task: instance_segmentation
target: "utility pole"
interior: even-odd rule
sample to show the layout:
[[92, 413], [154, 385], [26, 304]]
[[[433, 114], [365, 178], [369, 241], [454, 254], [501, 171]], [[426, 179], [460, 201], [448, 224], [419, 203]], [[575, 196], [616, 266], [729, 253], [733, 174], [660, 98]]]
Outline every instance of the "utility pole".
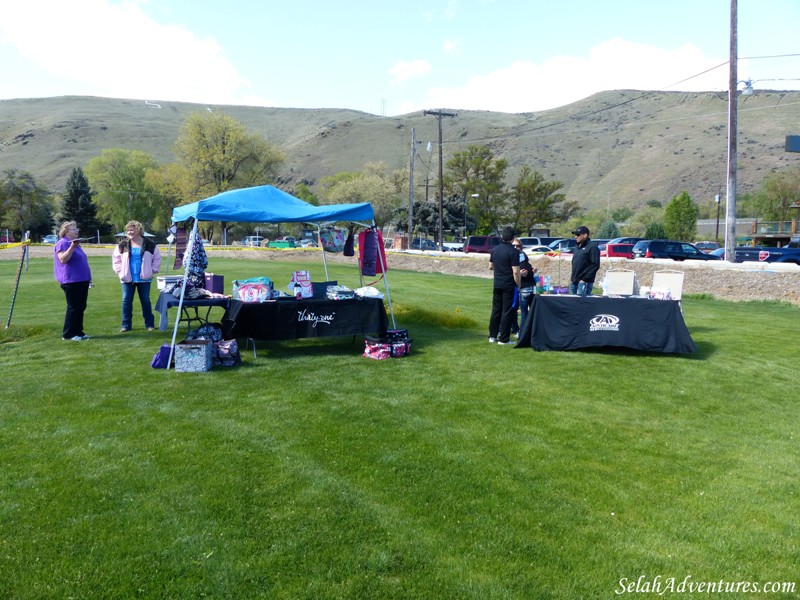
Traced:
[[439, 187], [438, 210], [439, 222], [438, 241], [439, 251], [444, 251], [443, 242], [443, 161], [442, 138], [442, 116], [455, 117], [457, 113], [448, 113], [441, 110], [435, 111], [426, 111], [422, 114], [427, 115], [435, 115], [438, 119], [439, 158]]
[[409, 213], [408, 236], [409, 249], [412, 240], [413, 232], [413, 216], [414, 194], [414, 178], [415, 160], [416, 148], [415, 129], [412, 127], [411, 155], [409, 197]]
[[736, 206], [737, 184], [737, 111], [737, 96], [738, 78], [737, 63], [738, 59], [737, 12], [737, 0], [731, 0], [729, 79], [728, 145], [727, 184], [726, 211], [725, 251], [725, 261], [734, 262], [735, 258], [736, 234]]

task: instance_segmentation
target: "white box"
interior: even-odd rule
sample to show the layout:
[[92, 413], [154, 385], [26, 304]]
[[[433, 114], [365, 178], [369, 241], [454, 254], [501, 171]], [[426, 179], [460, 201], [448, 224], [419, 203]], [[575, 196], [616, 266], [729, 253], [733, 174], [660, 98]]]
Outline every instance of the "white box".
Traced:
[[176, 275], [172, 276], [157, 276], [157, 288], [159, 291], [164, 290], [167, 285], [176, 283], [181, 280], [181, 275]]

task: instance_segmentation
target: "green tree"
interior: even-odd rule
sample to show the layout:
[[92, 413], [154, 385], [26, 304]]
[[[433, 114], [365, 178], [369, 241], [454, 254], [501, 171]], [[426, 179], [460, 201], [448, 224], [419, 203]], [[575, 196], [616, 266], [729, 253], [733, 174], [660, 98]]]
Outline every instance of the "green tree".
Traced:
[[524, 166], [510, 195], [510, 206], [511, 224], [519, 231], [527, 232], [536, 225], [543, 225], [548, 226], [555, 222], [565, 221], [572, 217], [579, 209], [577, 203], [566, 200], [566, 196], [558, 191], [563, 188], [563, 183], [559, 181], [545, 181], [544, 177], [537, 171], [532, 170], [529, 166]]
[[503, 181], [508, 164], [505, 159], [496, 159], [488, 146], [470, 146], [464, 151], [456, 152], [446, 164], [443, 185], [446, 191], [462, 198], [467, 198], [470, 214], [476, 219], [478, 232], [489, 233], [496, 231], [509, 220], [508, 195]]
[[388, 172], [385, 164], [381, 162], [365, 164], [363, 172], [342, 174], [332, 179], [326, 180], [325, 203], [353, 203], [370, 202], [374, 208], [376, 225], [381, 226], [390, 221], [393, 215], [403, 200], [403, 191], [399, 179]]
[[34, 176], [29, 172], [16, 169], [10, 169], [5, 171], [0, 187], [0, 224], [4, 227], [19, 233], [22, 240], [26, 232], [30, 232], [32, 237], [46, 234], [52, 232], [53, 220], [53, 205], [51, 195], [35, 181]]
[[596, 237], [600, 239], [613, 239], [621, 236], [618, 228], [616, 224], [613, 220], [603, 221], [597, 231]]
[[180, 165], [188, 172], [191, 189], [186, 190], [190, 195], [189, 200], [193, 201], [233, 189], [257, 186], [274, 182], [278, 168], [284, 159], [282, 152], [258, 135], [248, 134], [245, 127], [233, 118], [222, 113], [196, 112], [191, 114], [183, 125], [174, 147], [174, 152]]
[[151, 227], [160, 199], [160, 194], [150, 183], [147, 176], [149, 171], [157, 169], [159, 165], [151, 155], [139, 150], [107, 149], [102, 151], [100, 156], [91, 159], [86, 165], [85, 172], [93, 190], [98, 208], [97, 213], [99, 219], [110, 223], [117, 231], [121, 230], [128, 221], [135, 220], [142, 222], [147, 227]]
[[[183, 125], [173, 149], [179, 165], [186, 173], [184, 181], [184, 200], [191, 202], [233, 189], [251, 187], [273, 183], [280, 165], [284, 159], [283, 153], [275, 146], [271, 145], [261, 136], [249, 134], [244, 125], [224, 113], [196, 112], [191, 114]], [[211, 238], [215, 225], [211, 223], [203, 223], [200, 228], [206, 237]], [[224, 230], [228, 223], [220, 223]]]
[[648, 224], [644, 232], [643, 237], [647, 239], [665, 239], [671, 236], [667, 235], [667, 231], [663, 223], [659, 222], [653, 222]]
[[93, 195], [88, 180], [80, 167], [74, 167], [66, 183], [64, 196], [61, 205], [60, 216], [63, 221], [75, 221], [85, 236], [94, 235], [97, 230], [102, 234], [108, 233], [108, 226], [102, 226], [97, 217], [97, 207], [92, 199]]
[[311, 190], [305, 183], [298, 183], [294, 190], [293, 195], [298, 198], [313, 205], [319, 205], [319, 199]]
[[668, 204], [665, 210], [664, 225], [668, 238], [684, 241], [694, 241], [696, 234], [699, 209], [685, 190], [674, 197]]
[[795, 209], [790, 206], [800, 198], [800, 167], [774, 173], [764, 179], [758, 191], [737, 201], [737, 213], [743, 216], [750, 216], [767, 221], [789, 221], [793, 219], [793, 213]]

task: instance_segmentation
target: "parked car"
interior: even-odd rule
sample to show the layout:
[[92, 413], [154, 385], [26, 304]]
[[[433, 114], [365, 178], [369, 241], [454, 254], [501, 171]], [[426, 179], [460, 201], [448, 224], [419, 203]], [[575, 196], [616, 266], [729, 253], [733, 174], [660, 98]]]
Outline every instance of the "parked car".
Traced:
[[430, 240], [422, 238], [417, 238], [412, 239], [409, 245], [409, 249], [420, 250], [427, 251], [438, 250], [437, 244]]
[[643, 240], [636, 243], [633, 248], [633, 258], [651, 258], [670, 259], [678, 261], [689, 260], [721, 260], [718, 256], [702, 252], [691, 243], [672, 240]]
[[[317, 243], [313, 240], [308, 238], [303, 239], [299, 240], [295, 243], [296, 247], [300, 248], [304, 248], [317, 247]], [[387, 240], [387, 242], [391, 242], [393, 240]], [[388, 246], [389, 248], [392, 246]]]
[[609, 242], [601, 247], [600, 252], [600, 257], [620, 257], [629, 259], [633, 259], [633, 250], [634, 244], [613, 243]]
[[529, 255], [537, 255], [544, 254], [552, 252], [552, 250], [549, 246], [543, 245], [528, 246], [530, 247], [524, 246], [523, 251]]
[[577, 241], [573, 238], [563, 238], [555, 241], [549, 244], [549, 246], [552, 252], [571, 253], [573, 249], [577, 246]]
[[59, 239], [57, 235], [53, 234], [50, 234], [43, 237], [42, 242], [44, 244], [56, 244], [58, 240]]
[[264, 239], [262, 236], [247, 236], [243, 238], [242, 243], [245, 246], [256, 247], [260, 247]]
[[522, 243], [524, 248], [529, 247], [540, 245], [545, 245], [541, 241], [539, 237], [519, 237], [520, 242]]
[[640, 237], [618, 237], [609, 240], [608, 243], [613, 243], [634, 244], [638, 242], [647, 239]]
[[720, 244], [716, 242], [712, 241], [700, 241], [694, 243], [694, 246], [703, 252], [707, 253], [711, 253], [712, 251], [720, 248]]
[[13, 234], [4, 232], [0, 234], [0, 243], [11, 243], [15, 242], [15, 240]]
[[501, 238], [497, 236], [469, 236], [463, 247], [463, 251], [466, 253], [472, 252], [479, 253], [490, 253], [492, 249], [501, 243]]
[[457, 242], [444, 242], [443, 245], [444, 251], [459, 252], [463, 252], [463, 243]]

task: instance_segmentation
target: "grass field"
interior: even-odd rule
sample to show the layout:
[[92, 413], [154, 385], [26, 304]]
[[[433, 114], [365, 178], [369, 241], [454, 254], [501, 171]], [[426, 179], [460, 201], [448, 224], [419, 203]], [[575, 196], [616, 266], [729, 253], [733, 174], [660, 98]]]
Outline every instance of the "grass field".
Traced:
[[[362, 357], [363, 341], [349, 338], [260, 343], [257, 358], [244, 351], [242, 367], [199, 374], [150, 369], [149, 361], [169, 334], [143, 331], [135, 311], [133, 333], [118, 335], [120, 292], [108, 258], [91, 258], [96, 287], [91, 290], [85, 329], [94, 339], [78, 343], [59, 340], [65, 304], [48, 259], [34, 259], [22, 278], [10, 330], [0, 330], [0, 598], [472, 598], [605, 598], [654, 595], [629, 592], [631, 582], [659, 581], [670, 597], [708, 597], [709, 593], [679, 594], [679, 583], [794, 584], [795, 591], [723, 593], [724, 597], [797, 598], [800, 406], [797, 401], [797, 351], [794, 346], [800, 308], [778, 303], [728, 303], [706, 298], [685, 298], [683, 311], [699, 352], [685, 357], [617, 351], [542, 353], [487, 344], [490, 280], [395, 271], [389, 273], [397, 323], [415, 338], [411, 357], [377, 362]], [[232, 279], [266, 274], [283, 288], [296, 268], [308, 268], [316, 280], [324, 278], [321, 264], [221, 260], [212, 255], [209, 270]], [[17, 262], [0, 260], [0, 317], [6, 321]], [[330, 277], [357, 288], [355, 268], [334, 264]]]

